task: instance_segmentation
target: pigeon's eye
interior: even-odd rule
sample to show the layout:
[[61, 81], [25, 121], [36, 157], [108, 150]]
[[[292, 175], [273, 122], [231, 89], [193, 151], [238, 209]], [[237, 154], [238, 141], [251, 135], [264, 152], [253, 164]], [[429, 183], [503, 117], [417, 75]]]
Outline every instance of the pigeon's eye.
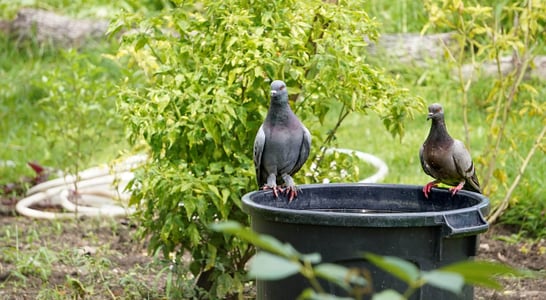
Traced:
[[280, 90], [284, 90], [286, 86], [285, 87], [284, 85], [280, 87]]

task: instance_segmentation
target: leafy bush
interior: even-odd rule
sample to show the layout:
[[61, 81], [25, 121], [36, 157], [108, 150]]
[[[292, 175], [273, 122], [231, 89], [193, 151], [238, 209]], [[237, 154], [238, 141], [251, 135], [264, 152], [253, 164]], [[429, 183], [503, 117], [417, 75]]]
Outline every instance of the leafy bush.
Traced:
[[[43, 73], [41, 77], [33, 80], [32, 85], [45, 93], [36, 103], [39, 110], [49, 117], [43, 121], [34, 123], [34, 129], [40, 140], [44, 140], [55, 161], [55, 166], [69, 173], [75, 174], [90, 163], [91, 159], [99, 159], [102, 153], [110, 150], [110, 145], [119, 145], [119, 141], [123, 136], [123, 127], [121, 118], [117, 115], [115, 101], [114, 86], [121, 74], [121, 70], [108, 59], [95, 55], [87, 55], [72, 49], [58, 52], [59, 57], [66, 63], [56, 65]], [[104, 145], [107, 149], [101, 149], [100, 145]]]
[[[0, 78], [2, 106], [0, 110], [0, 130], [6, 133], [2, 141], [3, 150], [0, 156], [0, 184], [15, 182], [23, 182], [21, 175], [35, 175], [25, 163], [31, 161], [72, 172], [95, 163], [111, 160], [117, 155], [117, 151], [126, 146], [122, 121], [116, 111], [116, 84], [125, 70], [103, 55], [114, 50], [109, 43], [94, 44], [90, 47], [83, 49], [58, 49], [50, 44], [41, 44], [36, 41], [18, 40], [0, 35]], [[4, 161], [13, 161], [14, 167], [6, 167]], [[125, 75], [133, 77], [129, 69]]]
[[[298, 100], [295, 111], [313, 134], [312, 156], [317, 167], [310, 171], [309, 166], [296, 177], [296, 182], [306, 182], [302, 175], [310, 173], [314, 180], [322, 180], [330, 170], [328, 159], [321, 159], [321, 153], [331, 142], [346, 116], [353, 112], [375, 111], [393, 135], [403, 135], [403, 122], [422, 103], [417, 99], [410, 97], [389, 78], [367, 64], [364, 37], [377, 38], [377, 26], [361, 9], [362, 1], [342, 2], [338, 5], [321, 1], [286, 1], [252, 2], [232, 0], [226, 1], [177, 2], [177, 7], [152, 17], [146, 17], [136, 14], [123, 14], [111, 27], [111, 34], [126, 27], [136, 29], [124, 35], [120, 56], [128, 55], [147, 77], [146, 85], [128, 81], [120, 89], [120, 109], [130, 129], [131, 142], [138, 142], [142, 137], [149, 146], [152, 156], [150, 163], [138, 172], [132, 202], [141, 205], [142, 234], [150, 234], [150, 249], [174, 258], [175, 271], [184, 265], [183, 253], [191, 253], [190, 276], [180, 271], [179, 281], [190, 277], [213, 298], [224, 298], [243, 291], [245, 264], [255, 251], [246, 241], [208, 230], [207, 225], [214, 221], [232, 219], [248, 225], [248, 217], [241, 209], [241, 194], [257, 189], [252, 158], [252, 144], [257, 130], [264, 118], [269, 101], [268, 93], [269, 81], [282, 78], [287, 84], [291, 98]], [[328, 131], [320, 126], [333, 106], [341, 107], [336, 127]], [[180, 297], [195, 297], [196, 290], [184, 289]]]

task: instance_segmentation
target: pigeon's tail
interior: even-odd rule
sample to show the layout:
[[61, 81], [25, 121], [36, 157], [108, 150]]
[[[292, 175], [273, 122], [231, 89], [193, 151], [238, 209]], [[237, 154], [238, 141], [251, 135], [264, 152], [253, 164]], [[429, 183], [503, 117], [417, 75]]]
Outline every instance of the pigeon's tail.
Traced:
[[481, 194], [481, 188], [480, 188], [478, 179], [475, 173], [471, 177], [467, 179], [464, 186], [463, 187], [464, 190], [466, 190], [479, 193]]

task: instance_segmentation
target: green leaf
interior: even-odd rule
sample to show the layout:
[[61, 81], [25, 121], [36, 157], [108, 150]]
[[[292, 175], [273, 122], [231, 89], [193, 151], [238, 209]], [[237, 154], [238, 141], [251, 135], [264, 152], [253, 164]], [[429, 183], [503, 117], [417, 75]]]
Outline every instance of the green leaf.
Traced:
[[216, 144], [220, 144], [221, 142], [221, 134], [217, 123], [215, 119], [211, 118], [207, 118], [203, 119], [203, 125], [207, 131], [211, 136]]
[[233, 288], [233, 279], [229, 274], [225, 273], [222, 273], [216, 280], [216, 291], [217, 295], [222, 296], [224, 296], [228, 294]]
[[410, 285], [419, 279], [420, 272], [416, 266], [409, 262], [399, 258], [390, 256], [380, 256], [369, 253], [365, 253], [364, 257], [371, 262], [371, 263], [405, 282]]
[[438, 271], [434, 271], [426, 272], [422, 272], [422, 278], [429, 284], [436, 287], [441, 289], [450, 291], [456, 294], [460, 294], [464, 286], [464, 278], [459, 274], [450, 272], [442, 271]]
[[306, 261], [312, 264], [316, 264], [321, 262], [322, 258], [320, 254], [318, 253], [312, 253], [308, 254], [304, 254], [300, 255], [300, 259], [303, 261]]
[[351, 285], [365, 286], [367, 283], [366, 279], [359, 275], [358, 270], [350, 269], [340, 265], [328, 263], [324, 263], [318, 265], [314, 268], [316, 275], [321, 278], [325, 279], [338, 285], [348, 291], [351, 289]]
[[295, 274], [299, 272], [301, 265], [297, 262], [292, 261], [280, 256], [263, 251], [259, 251], [249, 262], [249, 277], [264, 280], [275, 280], [282, 279]]
[[372, 300], [404, 300], [407, 298], [404, 298], [401, 294], [394, 290], [388, 289], [390, 290], [385, 290], [381, 292], [373, 294]]
[[459, 274], [463, 277], [465, 282], [469, 284], [482, 286], [499, 290], [504, 287], [493, 277], [498, 276], [508, 275], [513, 276], [517, 276], [521, 277], [525, 275], [522, 271], [503, 264], [483, 261], [473, 261], [469, 260], [469, 261], [460, 262], [443, 267], [437, 270], [440, 271], [451, 272]]
[[319, 293], [315, 292], [313, 289], [309, 288], [307, 289], [306, 289], [301, 293], [297, 299], [300, 300], [352, 300], [355, 298], [345, 297], [341, 297], [329, 294]]
[[263, 250], [289, 258], [300, 258], [301, 254], [294, 249], [290, 244], [284, 244], [275, 238], [271, 236], [263, 234], [258, 234], [234, 221], [226, 221], [224, 222], [215, 223], [211, 225], [211, 229], [217, 231], [232, 234], [255, 245]]
[[287, 257], [301, 257], [301, 254], [295, 249], [294, 249], [292, 245], [286, 243], [282, 243], [274, 237], [267, 235], [261, 234], [258, 239], [254, 245], [262, 249]]
[[138, 39], [135, 45], [134, 50], [137, 51], [144, 47], [148, 42], [148, 37], [144, 35], [139, 35]]

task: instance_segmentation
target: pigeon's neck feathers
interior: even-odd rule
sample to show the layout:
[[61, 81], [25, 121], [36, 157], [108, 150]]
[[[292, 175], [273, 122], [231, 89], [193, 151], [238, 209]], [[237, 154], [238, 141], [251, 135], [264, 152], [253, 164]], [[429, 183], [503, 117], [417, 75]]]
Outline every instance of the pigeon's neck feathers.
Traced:
[[288, 103], [288, 102], [271, 101], [270, 107], [267, 114], [266, 119], [270, 124], [288, 124], [294, 115]]
[[439, 118], [433, 118], [431, 127], [427, 140], [429, 141], [433, 141], [439, 143], [444, 143], [449, 144], [453, 143], [453, 139], [452, 138], [449, 134], [446, 127], [445, 121], [443, 117]]

